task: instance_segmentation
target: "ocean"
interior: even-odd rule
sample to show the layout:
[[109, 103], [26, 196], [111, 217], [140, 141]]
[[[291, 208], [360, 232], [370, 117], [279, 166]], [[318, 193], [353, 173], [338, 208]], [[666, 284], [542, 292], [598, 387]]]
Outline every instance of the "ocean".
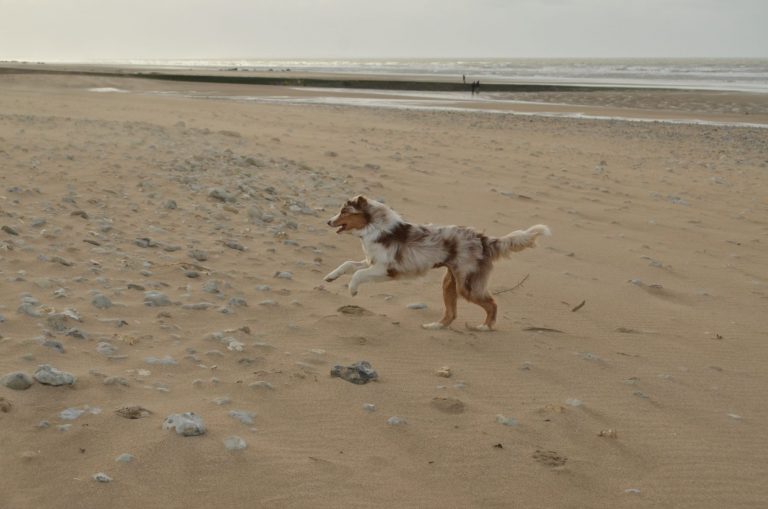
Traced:
[[466, 77], [467, 81], [484, 81], [621, 86], [666, 87], [689, 89], [722, 90], [768, 93], [768, 59], [660, 59], [656, 58], [638, 59], [519, 59], [292, 59], [276, 60], [254, 59], [189, 59], [100, 61], [105, 64], [124, 64], [182, 69], [232, 70], [247, 71], [292, 71], [326, 73], [389, 75], [401, 75], [415, 77]]

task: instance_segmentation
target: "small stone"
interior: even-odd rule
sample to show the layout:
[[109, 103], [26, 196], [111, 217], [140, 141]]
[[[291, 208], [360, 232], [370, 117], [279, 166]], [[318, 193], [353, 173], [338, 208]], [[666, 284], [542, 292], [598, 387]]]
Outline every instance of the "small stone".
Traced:
[[239, 341], [233, 339], [228, 342], [227, 348], [229, 351], [242, 352], [243, 352], [245, 348], [245, 344]]
[[364, 405], [363, 403], [363, 409], [368, 412], [375, 412], [376, 410], [376, 406], [373, 404], [369, 403], [365, 403]]
[[10, 412], [13, 406], [13, 404], [8, 400], [3, 397], [0, 397], [0, 412], [5, 413], [6, 413]]
[[95, 481], [103, 483], [108, 483], [112, 481], [113, 479], [106, 474], [102, 472], [101, 472], [94, 474], [92, 477]]
[[60, 313], [54, 313], [47, 315], [46, 322], [49, 328], [56, 332], [65, 332], [73, 328], [75, 322], [80, 322], [82, 321], [79, 315], [72, 310], [68, 309]]
[[241, 450], [247, 447], [245, 440], [240, 437], [236, 436], [230, 436], [224, 440], [224, 445], [227, 450]]
[[60, 371], [47, 364], [40, 365], [34, 374], [34, 378], [40, 383], [46, 385], [58, 386], [65, 385], [73, 385], [77, 379], [70, 373]]
[[360, 361], [348, 366], [335, 365], [332, 369], [330, 373], [332, 377], [339, 377], [349, 382], [356, 384], [365, 384], [370, 381], [378, 379], [378, 374], [367, 361]]
[[106, 296], [98, 292], [93, 298], [91, 302], [93, 306], [99, 309], [107, 309], [112, 307], [112, 303], [110, 299]]
[[583, 401], [580, 400], [576, 398], [570, 398], [565, 401], [567, 405], [575, 407], [579, 407], [583, 406]]
[[17, 313], [26, 315], [35, 318], [39, 318], [43, 316], [38, 305], [28, 302], [27, 302], [20, 305], [17, 309]]
[[138, 419], [146, 417], [153, 413], [147, 409], [143, 407], [134, 405], [120, 408], [115, 411], [116, 414], [124, 418], [129, 419]]
[[269, 382], [265, 381], [257, 381], [250, 383], [248, 386], [251, 388], [257, 389], [261, 389], [274, 390], [274, 386]]
[[602, 429], [598, 434], [599, 438], [600, 437], [615, 439], [618, 437], [617, 431], [614, 429]]
[[140, 247], [145, 248], [149, 248], [158, 247], [159, 244], [151, 239], [146, 237], [142, 237], [144, 238], [137, 238], [133, 240], [134, 244]]
[[518, 425], [518, 421], [513, 417], [506, 417], [500, 414], [499, 413], [496, 417], [496, 422], [509, 427], [517, 427]]
[[215, 306], [215, 304], [208, 302], [201, 302], [197, 303], [182, 304], [182, 309], [189, 310], [206, 310], [210, 308]]
[[232, 307], [248, 307], [248, 303], [247, 302], [244, 298], [240, 297], [233, 297], [228, 300], [228, 305]]
[[276, 278], [290, 280], [292, 280], [293, 275], [292, 272], [288, 271], [279, 271], [274, 274], [275, 279]]
[[51, 257], [50, 261], [54, 263], [58, 263], [63, 266], [70, 267], [74, 265], [74, 263], [63, 258], [59, 256], [54, 256], [52, 257]]
[[152, 356], [145, 358], [145, 362], [149, 364], [170, 366], [168, 365], [176, 365], [177, 361], [170, 356], [168, 355], [161, 358]]
[[449, 378], [452, 376], [452, 372], [450, 368], [450, 367], [445, 366], [438, 369], [435, 373], [435, 375], [440, 377]]
[[27, 390], [34, 382], [33, 378], [25, 372], [13, 372], [6, 375], [0, 380], [0, 384], [14, 390]]
[[168, 210], [173, 210], [177, 208], [177, 203], [173, 200], [171, 199], [164, 202], [163, 207]]
[[116, 385], [129, 386], [128, 380], [122, 377], [116, 376], [112, 376], [104, 378], [103, 383], [105, 385]]
[[107, 342], [99, 342], [96, 347], [96, 351], [101, 354], [105, 356], [111, 356], [117, 352], [117, 348], [112, 345], [111, 343]]
[[164, 306], [168, 306], [172, 304], [170, 300], [166, 295], [161, 292], [157, 291], [147, 291], [144, 295], [144, 305], [157, 307]]
[[208, 193], [209, 197], [221, 202], [234, 202], [235, 200], [234, 196], [228, 192], [224, 189], [219, 187], [220, 188], [211, 188]]
[[407, 421], [403, 418], [395, 416], [391, 416], [387, 421], [387, 424], [394, 426], [398, 426], [407, 424]]
[[245, 247], [241, 244], [235, 241], [231, 240], [226, 240], [228, 241], [224, 241], [224, 245], [229, 248], [235, 250], [241, 251], [245, 251]]
[[207, 293], [217, 294], [221, 292], [221, 289], [224, 285], [224, 283], [218, 280], [210, 280], [203, 283], [202, 290]]
[[424, 303], [411, 303], [406, 306], [409, 309], [418, 310], [427, 308], [427, 305]]
[[125, 453], [120, 455], [114, 460], [117, 462], [124, 463], [128, 463], [132, 462], [135, 458], [136, 457], [131, 454], [127, 453]]
[[85, 409], [77, 408], [71, 407], [73, 408], [68, 408], [64, 410], [59, 413], [59, 417], [64, 420], [75, 420], [87, 411]]
[[205, 434], [206, 430], [203, 421], [201, 417], [191, 412], [180, 414], [173, 414], [169, 416], [164, 420], [163, 427], [166, 430], [175, 429], [176, 433], [183, 436], [196, 436]]
[[255, 413], [246, 411], [238, 410], [232, 410], [231, 410], [228, 415], [240, 421], [241, 423], [249, 425], [254, 423]]
[[2, 225], [2, 230], [10, 235], [17, 236], [18, 234], [17, 230], [12, 227], [6, 225]]
[[189, 252], [189, 256], [194, 259], [198, 261], [207, 261], [208, 259], [208, 255], [205, 251], [197, 249], [194, 249]]

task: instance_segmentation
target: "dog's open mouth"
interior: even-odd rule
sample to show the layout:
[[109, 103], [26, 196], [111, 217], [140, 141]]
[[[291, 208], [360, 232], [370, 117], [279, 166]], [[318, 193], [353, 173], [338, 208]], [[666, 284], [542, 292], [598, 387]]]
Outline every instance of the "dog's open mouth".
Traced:
[[337, 228], [336, 233], [338, 234], [346, 230], [347, 225], [343, 223]]

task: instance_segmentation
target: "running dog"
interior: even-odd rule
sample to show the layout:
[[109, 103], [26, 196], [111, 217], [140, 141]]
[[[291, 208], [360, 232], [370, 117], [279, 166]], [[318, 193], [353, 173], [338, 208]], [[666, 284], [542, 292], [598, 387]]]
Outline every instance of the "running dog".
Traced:
[[423, 275], [432, 268], [446, 267], [447, 271], [443, 279], [444, 315], [441, 321], [422, 325], [424, 329], [440, 329], [448, 327], [455, 320], [458, 295], [482, 307], [487, 314], [484, 323], [470, 329], [480, 331], [492, 331], [497, 315], [497, 306], [487, 287], [493, 261], [512, 253], [535, 246], [537, 237], [552, 235], [546, 225], [536, 225], [524, 230], [515, 231], [502, 237], [489, 237], [470, 228], [458, 226], [419, 225], [407, 223], [394, 211], [382, 203], [358, 195], [344, 204], [339, 212], [328, 221], [329, 226], [337, 228], [337, 233], [347, 232], [360, 238], [366, 259], [361, 261], [347, 261], [323, 278], [329, 283], [346, 274], [354, 272], [349, 285], [350, 293], [355, 296], [361, 283], [384, 281]]

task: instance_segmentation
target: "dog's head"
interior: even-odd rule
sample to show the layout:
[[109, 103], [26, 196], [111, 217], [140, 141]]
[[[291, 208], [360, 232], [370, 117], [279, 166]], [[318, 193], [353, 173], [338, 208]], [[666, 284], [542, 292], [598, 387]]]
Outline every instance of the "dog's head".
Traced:
[[348, 201], [342, 206], [340, 211], [327, 222], [329, 226], [337, 228], [337, 233], [358, 231], [364, 229], [371, 221], [371, 214], [369, 210], [370, 206], [368, 200], [364, 196], [360, 195]]

